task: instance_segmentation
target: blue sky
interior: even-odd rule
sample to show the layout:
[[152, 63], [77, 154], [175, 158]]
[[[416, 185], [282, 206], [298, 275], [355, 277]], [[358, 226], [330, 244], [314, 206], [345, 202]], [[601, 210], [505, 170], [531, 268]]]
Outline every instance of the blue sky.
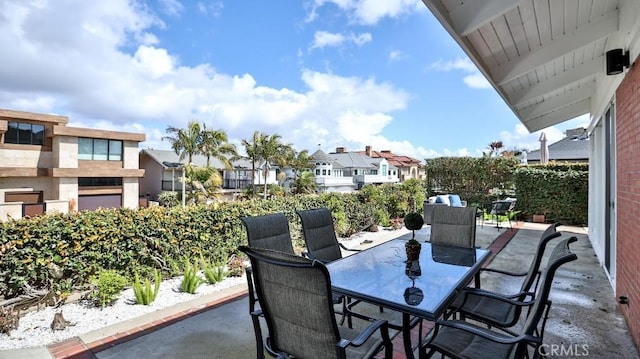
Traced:
[[[530, 135], [420, 0], [282, 0], [260, 1], [115, 0], [103, 1], [64, 0], [5, 0], [0, 3], [0, 46], [3, 50], [0, 71], [0, 108], [65, 115], [73, 126], [146, 133], [147, 139], [139, 148], [169, 149], [169, 143], [162, 140], [167, 126], [184, 127], [192, 119], [226, 131], [233, 144], [249, 138], [255, 130], [281, 135], [284, 141], [299, 149], [334, 151], [339, 145], [351, 150], [363, 150], [365, 145], [421, 159], [453, 155], [480, 156], [491, 141], [502, 141], [507, 149], [538, 149], [539, 132]], [[562, 138], [564, 130], [587, 125], [589, 119], [585, 116], [544, 130], [550, 144]]]

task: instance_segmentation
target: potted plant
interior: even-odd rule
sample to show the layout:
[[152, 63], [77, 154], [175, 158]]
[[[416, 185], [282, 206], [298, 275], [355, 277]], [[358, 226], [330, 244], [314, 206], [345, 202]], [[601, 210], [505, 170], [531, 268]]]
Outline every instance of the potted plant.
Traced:
[[412, 230], [412, 239], [415, 239], [415, 230], [417, 230], [421, 229], [424, 224], [424, 220], [422, 216], [422, 215], [416, 212], [413, 212], [406, 214], [404, 218], [404, 224], [407, 229]]

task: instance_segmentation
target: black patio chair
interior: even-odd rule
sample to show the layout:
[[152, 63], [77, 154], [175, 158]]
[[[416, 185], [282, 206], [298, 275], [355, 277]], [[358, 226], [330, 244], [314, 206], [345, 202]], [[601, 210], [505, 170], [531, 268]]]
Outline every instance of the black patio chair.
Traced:
[[516, 204], [516, 200], [511, 199], [496, 201], [493, 203], [493, 207], [490, 212], [490, 215], [494, 216], [496, 221], [496, 228], [501, 228], [499, 219], [501, 215], [502, 216], [506, 217], [509, 224], [509, 228], [512, 229], [512, 225], [511, 218]]
[[514, 293], [497, 293], [480, 289], [480, 281], [477, 276], [475, 283], [475, 288], [467, 287], [459, 294], [450, 306], [447, 317], [454, 313], [459, 314], [461, 318], [468, 317], [497, 327], [510, 327], [516, 324], [521, 314], [520, 307], [514, 307], [503, 301], [495, 298], [498, 297], [519, 301], [531, 300], [535, 297], [540, 277], [540, 266], [547, 244], [552, 240], [561, 236], [561, 232], [555, 231], [560, 224], [556, 223], [547, 227], [541, 236], [538, 245], [527, 272], [513, 272], [491, 268], [482, 268], [480, 272], [494, 273], [511, 277], [524, 277], [519, 290]]
[[[571, 237], [560, 242], [554, 249], [549, 259], [547, 267], [541, 275], [541, 280], [538, 293], [532, 302], [529, 314], [522, 328], [519, 332], [512, 331], [506, 328], [500, 328], [501, 331], [496, 331], [467, 322], [458, 320], [439, 320], [426, 344], [421, 347], [421, 358], [427, 358], [436, 353], [440, 353], [448, 357], [456, 359], [491, 358], [495, 359], [506, 358], [529, 358], [532, 350], [531, 357], [537, 358], [544, 353], [543, 338], [544, 329], [551, 304], [549, 295], [555, 274], [558, 268], [566, 263], [576, 260], [577, 256], [570, 251], [569, 244], [575, 241], [577, 237]], [[523, 303], [500, 297], [495, 297], [516, 307]]]
[[326, 263], [342, 258], [342, 254], [341, 249], [348, 251], [352, 251], [357, 252], [357, 249], [349, 249], [337, 240], [332, 216], [329, 208], [314, 208], [316, 209], [300, 210], [296, 212], [301, 220], [303, 234], [306, 246], [306, 256], [312, 259], [316, 259]]
[[[248, 243], [250, 247], [274, 250], [294, 255], [294, 251], [290, 234], [288, 221], [286, 217], [283, 213], [276, 213], [267, 215], [247, 217], [240, 218], [246, 229]], [[251, 314], [256, 340], [257, 358], [260, 359], [264, 358], [264, 352], [262, 332], [259, 320], [261, 313], [260, 309], [255, 308], [258, 301], [257, 293], [255, 289], [252, 267], [245, 268], [248, 286], [249, 296], [249, 311]]]
[[372, 358], [384, 349], [384, 357], [390, 359], [392, 355], [392, 346], [386, 320], [376, 320], [361, 332], [337, 324], [333, 304], [330, 277], [328, 270], [320, 261], [271, 250], [241, 246], [240, 250], [249, 256], [254, 273], [256, 288], [259, 300], [269, 331], [265, 346], [270, 355], [280, 358], [350, 358]]
[[[340, 243], [337, 239], [330, 210], [327, 208], [314, 208], [316, 209], [300, 210], [296, 212], [301, 221], [303, 235], [306, 246], [306, 251], [304, 254], [307, 258], [318, 260], [326, 264], [335, 260], [342, 258], [342, 250], [358, 252], [360, 250], [354, 249], [350, 249]], [[345, 318], [348, 319], [348, 324], [351, 328], [351, 313], [349, 305], [352, 307], [358, 303], [357, 301], [351, 302], [351, 300], [342, 295], [334, 294], [333, 296], [334, 304], [342, 304], [341, 320], [340, 324], [344, 323]], [[366, 317], [358, 316], [362, 319], [366, 319]]]
[[476, 217], [477, 209], [474, 207], [463, 207], [437, 206], [433, 208], [430, 238], [430, 243], [438, 245], [445, 245], [471, 248], [475, 247], [476, 233]]

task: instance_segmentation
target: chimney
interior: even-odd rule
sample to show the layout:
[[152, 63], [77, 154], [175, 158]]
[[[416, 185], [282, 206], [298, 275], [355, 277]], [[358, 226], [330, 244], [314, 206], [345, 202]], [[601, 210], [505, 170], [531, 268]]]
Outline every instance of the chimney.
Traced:
[[344, 153], [345, 151], [345, 147], [336, 147], [336, 153]]
[[366, 146], [365, 147], [365, 152], [366, 156], [371, 157], [371, 147], [372, 146], [368, 145]]

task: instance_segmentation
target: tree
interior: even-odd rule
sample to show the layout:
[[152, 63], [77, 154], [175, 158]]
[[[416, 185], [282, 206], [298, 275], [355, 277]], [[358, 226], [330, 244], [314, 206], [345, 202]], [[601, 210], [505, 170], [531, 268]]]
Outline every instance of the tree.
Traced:
[[497, 157], [500, 153], [503, 148], [504, 148], [503, 143], [502, 141], [492, 141], [489, 145], [490, 152], [489, 155], [495, 157]]
[[197, 121], [189, 121], [187, 129], [181, 129], [171, 126], [167, 127], [166, 132], [171, 135], [163, 137], [162, 140], [170, 140], [172, 148], [179, 157], [180, 161], [184, 160], [186, 156], [188, 163], [192, 163], [192, 156], [199, 153], [202, 140], [202, 135], [200, 125]]
[[223, 163], [226, 169], [231, 169], [231, 159], [238, 158], [237, 150], [235, 145], [228, 143], [227, 133], [222, 130], [208, 130], [205, 125], [201, 134], [201, 142], [198, 150], [206, 157], [206, 166], [209, 167], [211, 157], [218, 159]]
[[265, 199], [267, 198], [267, 178], [272, 164], [277, 164], [284, 167], [287, 163], [287, 155], [291, 149], [291, 145], [286, 145], [281, 142], [281, 136], [277, 134], [265, 135], [265, 137], [261, 137], [260, 142], [258, 143], [256, 156], [263, 162], [264, 192], [263, 194]]
[[[250, 140], [243, 139], [241, 143], [245, 147], [245, 151], [247, 155], [251, 161], [252, 165], [252, 179], [255, 179], [256, 169], [256, 164], [260, 159], [258, 151], [259, 144], [263, 142], [267, 135], [256, 130], [253, 134]], [[255, 195], [256, 191], [253, 191], [252, 195]]]
[[294, 176], [294, 182], [298, 180], [298, 179], [304, 171], [309, 169], [314, 168], [313, 159], [309, 154], [308, 150], [304, 150], [297, 152], [291, 148], [293, 150], [289, 154], [289, 158], [287, 159], [288, 165], [292, 168]]
[[313, 173], [309, 171], [303, 171], [294, 181], [295, 193], [301, 194], [308, 193], [315, 193], [316, 184], [315, 181], [315, 177]]

